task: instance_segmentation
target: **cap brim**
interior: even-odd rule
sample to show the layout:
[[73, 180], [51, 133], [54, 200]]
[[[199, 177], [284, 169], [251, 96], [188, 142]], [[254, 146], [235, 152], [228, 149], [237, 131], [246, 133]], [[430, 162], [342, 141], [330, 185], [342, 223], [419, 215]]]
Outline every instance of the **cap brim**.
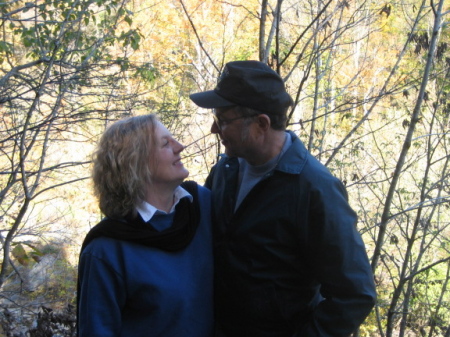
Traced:
[[208, 91], [192, 94], [190, 96], [191, 99], [194, 103], [203, 108], [208, 108], [208, 109], [224, 107], [229, 106], [236, 105], [236, 104], [225, 99], [219, 95], [213, 90], [209, 91]]

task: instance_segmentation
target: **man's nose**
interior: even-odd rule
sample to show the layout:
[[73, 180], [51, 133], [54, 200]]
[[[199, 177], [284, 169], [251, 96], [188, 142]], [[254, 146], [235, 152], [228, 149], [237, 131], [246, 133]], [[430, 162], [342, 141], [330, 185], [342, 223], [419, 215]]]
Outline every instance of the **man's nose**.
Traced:
[[221, 130], [220, 129], [215, 121], [214, 120], [211, 126], [211, 133], [216, 134], [220, 133]]

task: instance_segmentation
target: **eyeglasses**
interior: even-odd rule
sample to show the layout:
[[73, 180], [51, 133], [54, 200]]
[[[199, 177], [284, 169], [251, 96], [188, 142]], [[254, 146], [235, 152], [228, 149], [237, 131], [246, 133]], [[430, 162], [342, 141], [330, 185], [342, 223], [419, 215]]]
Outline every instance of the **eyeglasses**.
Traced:
[[228, 119], [221, 117], [220, 117], [213, 113], [213, 117], [214, 121], [219, 129], [222, 129], [224, 126], [229, 124], [236, 120], [241, 119], [242, 119], [250, 117], [254, 117], [252, 116], [241, 116], [233, 118]]
[[[251, 118], [256, 116], [259, 114], [255, 114], [247, 116], [241, 116], [233, 118], [229, 118], [229, 119], [218, 116], [217, 113], [216, 109], [214, 109], [213, 114], [213, 118], [215, 123], [219, 129], [221, 129], [225, 126], [232, 123], [233, 121], [241, 119]], [[234, 107], [235, 106], [231, 107], [230, 107], [223, 111], [221, 111], [221, 115], [227, 111], [233, 109]]]

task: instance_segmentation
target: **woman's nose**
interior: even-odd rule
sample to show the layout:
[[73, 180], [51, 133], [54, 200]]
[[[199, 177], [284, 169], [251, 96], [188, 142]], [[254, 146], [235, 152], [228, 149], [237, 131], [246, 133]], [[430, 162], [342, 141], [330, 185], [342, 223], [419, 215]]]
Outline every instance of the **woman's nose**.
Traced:
[[175, 152], [175, 153], [179, 153], [183, 151], [185, 148], [185, 146], [177, 141], [174, 142], [176, 143], [174, 148]]

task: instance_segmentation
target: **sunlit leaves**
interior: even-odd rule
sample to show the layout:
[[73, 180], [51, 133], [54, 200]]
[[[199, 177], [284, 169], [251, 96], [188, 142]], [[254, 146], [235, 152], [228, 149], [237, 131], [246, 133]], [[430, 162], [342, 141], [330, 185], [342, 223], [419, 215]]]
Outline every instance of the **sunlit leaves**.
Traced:
[[[27, 55], [34, 59], [53, 56], [56, 46], [66, 52], [69, 48], [78, 54], [79, 60], [85, 59], [82, 54], [88, 55], [91, 53], [90, 49], [95, 45], [96, 41], [103, 38], [119, 40], [123, 45], [129, 46], [135, 50], [139, 48], [140, 38], [139, 33], [131, 27], [133, 22], [132, 13], [124, 8], [124, 2], [105, 0], [88, 1], [66, 0], [47, 0], [37, 5], [30, 2], [17, 2], [17, 9], [10, 12], [5, 5], [1, 8], [9, 23], [10, 32], [20, 38], [24, 47], [28, 49]], [[128, 24], [128, 30], [118, 30], [119, 25], [122, 20]]]

